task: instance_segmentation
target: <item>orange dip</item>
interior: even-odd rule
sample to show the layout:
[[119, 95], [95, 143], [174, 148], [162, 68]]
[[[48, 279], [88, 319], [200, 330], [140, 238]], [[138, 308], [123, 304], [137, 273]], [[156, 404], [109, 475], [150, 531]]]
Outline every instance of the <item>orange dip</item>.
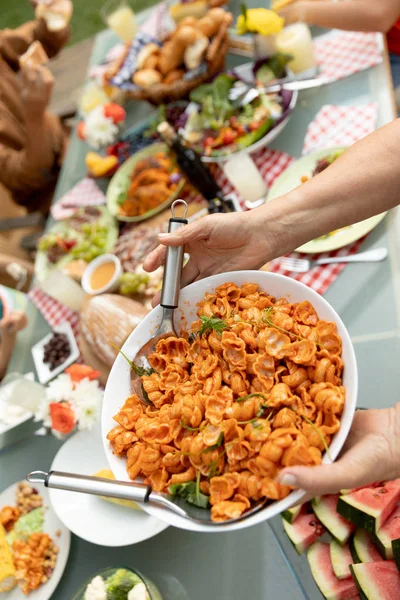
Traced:
[[115, 273], [116, 269], [114, 262], [105, 262], [107, 263], [100, 264], [93, 272], [90, 280], [90, 284], [93, 290], [97, 291], [107, 285], [111, 280]]

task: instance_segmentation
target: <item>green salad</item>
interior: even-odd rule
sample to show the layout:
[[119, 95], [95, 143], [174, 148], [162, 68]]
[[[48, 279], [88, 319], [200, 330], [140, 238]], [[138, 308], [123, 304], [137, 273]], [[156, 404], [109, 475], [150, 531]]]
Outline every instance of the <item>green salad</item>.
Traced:
[[108, 569], [93, 578], [79, 597], [80, 600], [162, 600], [161, 596], [156, 588], [149, 582], [145, 582], [143, 578], [131, 570], [126, 568], [119, 568], [117, 569]]

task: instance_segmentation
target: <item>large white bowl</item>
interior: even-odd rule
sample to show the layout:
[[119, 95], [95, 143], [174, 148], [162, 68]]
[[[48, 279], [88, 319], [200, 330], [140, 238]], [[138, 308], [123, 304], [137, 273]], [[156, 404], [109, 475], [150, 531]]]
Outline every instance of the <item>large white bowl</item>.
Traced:
[[[182, 326], [189, 326], [196, 318], [196, 303], [201, 300], [206, 292], [210, 292], [223, 283], [232, 281], [239, 285], [249, 282], [257, 283], [262, 290], [276, 297], [286, 296], [291, 303], [306, 300], [312, 303], [321, 319], [335, 322], [342, 340], [344, 369], [343, 384], [346, 390], [346, 401], [341, 420], [341, 428], [333, 438], [329, 451], [332, 461], [336, 459], [349, 433], [356, 407], [358, 384], [357, 364], [352, 342], [345, 326], [336, 312], [324, 298], [303, 284], [287, 277], [262, 271], [240, 271], [215, 275], [182, 289], [179, 308], [175, 312], [175, 323], [178, 332]], [[113, 418], [130, 394], [130, 368], [126, 360], [119, 354], [109, 376], [105, 392], [102, 414], [102, 432], [105, 451], [110, 467], [117, 479], [124, 481], [129, 481], [124, 460], [114, 455], [106, 438], [107, 434], [116, 424]], [[291, 506], [300, 502], [304, 494], [301, 490], [297, 490], [281, 501], [272, 503], [263, 509], [244, 520], [234, 523], [216, 526], [203, 525], [195, 523], [162, 509], [147, 505], [142, 506], [148, 513], [173, 526], [188, 530], [216, 532], [241, 529], [262, 522], [275, 516]], [[156, 330], [161, 318], [161, 308], [157, 307], [146, 316], [130, 336], [123, 347], [124, 354], [133, 359], [137, 352]], [[330, 463], [330, 458], [324, 455], [323, 463]]]

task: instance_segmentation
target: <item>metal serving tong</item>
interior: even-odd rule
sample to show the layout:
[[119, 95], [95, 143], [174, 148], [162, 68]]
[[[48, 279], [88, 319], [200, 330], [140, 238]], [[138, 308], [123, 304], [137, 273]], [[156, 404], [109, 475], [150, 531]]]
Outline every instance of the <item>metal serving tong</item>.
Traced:
[[189, 503], [182, 497], [169, 495], [164, 493], [154, 492], [150, 486], [143, 484], [117, 481], [101, 478], [55, 471], [46, 472], [40, 471], [33, 471], [27, 475], [26, 479], [31, 483], [45, 485], [45, 487], [69, 491], [129, 500], [140, 503], [154, 506], [176, 514], [181, 517], [197, 523], [209, 526], [222, 527], [223, 525], [243, 520], [263, 508], [267, 500], [262, 500], [238, 518], [219, 522], [211, 521], [211, 510], [202, 508]]
[[258, 97], [260, 94], [273, 93], [277, 93], [281, 91], [297, 91], [321, 87], [322, 86], [328, 83], [328, 80], [317, 76], [316, 78], [295, 80], [279, 81], [260, 87], [244, 83], [242, 85], [232, 88], [229, 94], [229, 99], [237, 106], [244, 106], [248, 104]]
[[[157, 343], [160, 339], [172, 336], [177, 336], [173, 322], [173, 317], [174, 309], [178, 307], [180, 290], [181, 273], [183, 264], [184, 246], [177, 247], [167, 247], [161, 295], [162, 318], [160, 324], [150, 340], [144, 344], [133, 359], [136, 370], [133, 368], [131, 373], [132, 385], [132, 391], [138, 395], [142, 402], [148, 405], [150, 404], [143, 389], [140, 377], [142, 376], [140, 369], [151, 370], [151, 366], [148, 361], [147, 357], [154, 352]], [[168, 232], [171, 233], [189, 222], [186, 218], [188, 207], [187, 203], [183, 199], [178, 199], [173, 202], [171, 209], [172, 216], [169, 222]], [[175, 208], [180, 204], [185, 207], [183, 217], [177, 217], [175, 214]]]

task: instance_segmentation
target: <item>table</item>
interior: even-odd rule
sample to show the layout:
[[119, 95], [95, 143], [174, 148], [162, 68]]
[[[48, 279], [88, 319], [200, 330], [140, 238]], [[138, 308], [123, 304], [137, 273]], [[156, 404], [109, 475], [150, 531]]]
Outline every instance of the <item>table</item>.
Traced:
[[[270, 528], [265, 524], [241, 531], [222, 534], [196, 534], [169, 528], [157, 537], [138, 545], [119, 549], [110, 549], [91, 545], [73, 536], [70, 556], [65, 573], [53, 597], [57, 600], [69, 600], [82, 583], [95, 572], [109, 565], [130, 564], [142, 571], [159, 584], [167, 600], [201, 600], [205, 598], [227, 600], [241, 600], [246, 597], [258, 600], [280, 597], [286, 600], [304, 600], [305, 596], [294, 582], [284, 558], [274, 540]], [[342, 317], [355, 344], [360, 376], [359, 404], [366, 407], [388, 407], [398, 400], [397, 387], [398, 358], [400, 351], [400, 213], [395, 209], [368, 237], [362, 249], [380, 246], [389, 247], [389, 258], [385, 263], [349, 265], [327, 292], [326, 297]], [[301, 93], [298, 106], [288, 126], [272, 146], [299, 157], [307, 125], [324, 103], [347, 105], [375, 101], [379, 103], [378, 126], [390, 121], [395, 117], [390, 74], [386, 62], [374, 68], [321, 89]], [[32, 437], [0, 454], [0, 490], [24, 476], [31, 470], [48, 469], [60, 445], [59, 441], [50, 437]], [[85, 175], [84, 158], [87, 148], [73, 136], [56, 192], [57, 199]], [[90, 64], [98, 63], [117, 40], [110, 31], [104, 31], [96, 37]], [[152, 110], [145, 104], [131, 103], [128, 107], [128, 127], [147, 116]], [[45, 327], [39, 315], [32, 316], [32, 336], [42, 335]], [[19, 365], [31, 370], [28, 353]], [[229, 65], [240, 64], [244, 59], [229, 56]], [[234, 0], [232, 8], [238, 15], [240, 1]], [[256, 6], [260, 1], [254, 0], [249, 5]], [[13, 366], [17, 364], [17, 356], [13, 361]]]

